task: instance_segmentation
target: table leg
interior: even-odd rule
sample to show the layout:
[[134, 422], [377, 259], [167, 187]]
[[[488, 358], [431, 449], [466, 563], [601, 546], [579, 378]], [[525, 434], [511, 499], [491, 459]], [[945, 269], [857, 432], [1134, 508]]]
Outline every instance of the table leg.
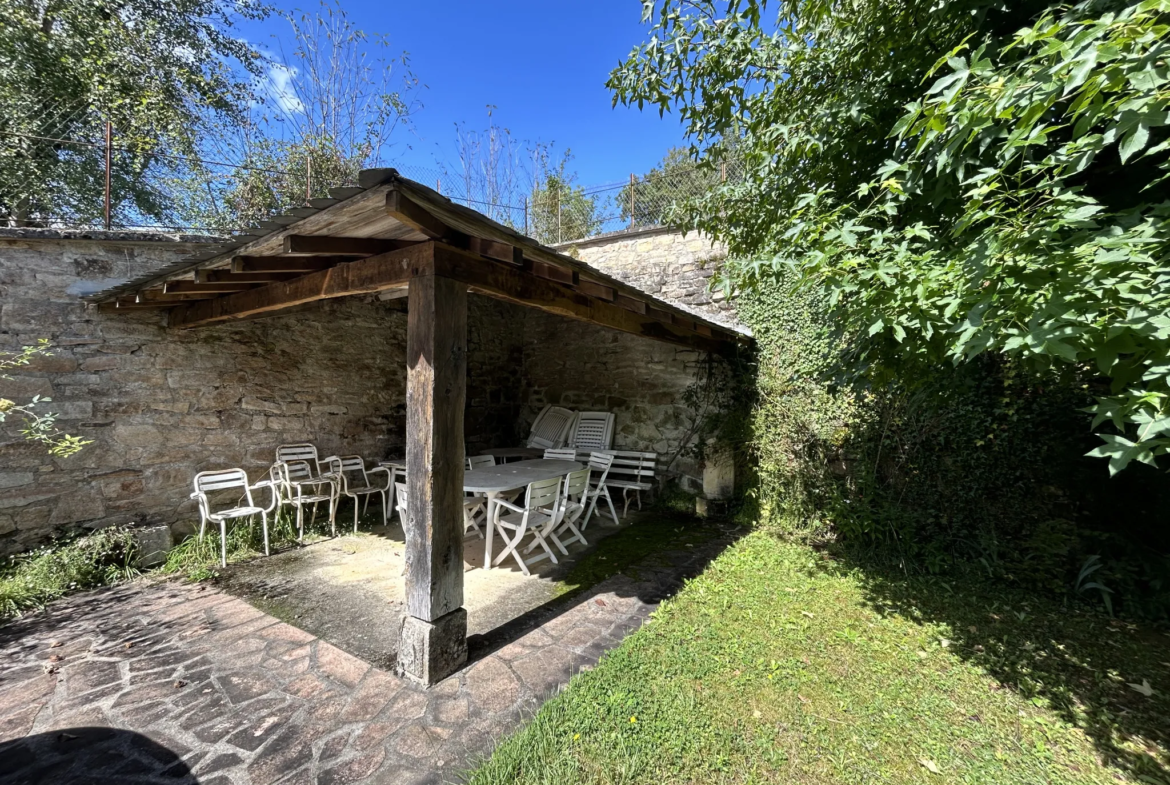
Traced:
[[485, 493], [487, 498], [486, 507], [486, 516], [485, 551], [483, 568], [488, 570], [491, 566], [494, 527], [493, 523], [494, 519], [494, 513], [495, 501], [499, 494], [499, 491], [489, 491]]

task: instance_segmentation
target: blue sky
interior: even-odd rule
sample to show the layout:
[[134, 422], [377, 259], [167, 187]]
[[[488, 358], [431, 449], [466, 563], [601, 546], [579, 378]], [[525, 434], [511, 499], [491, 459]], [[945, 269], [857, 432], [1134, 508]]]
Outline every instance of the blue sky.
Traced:
[[[668, 148], [684, 142], [677, 116], [611, 106], [612, 97], [604, 84], [610, 69], [646, 36], [639, 0], [590, 0], [572, 3], [561, 0], [514, 0], [490, 2], [461, 0], [401, 3], [372, 0], [341, 0], [353, 23], [367, 32], [388, 34], [393, 50], [409, 52], [413, 71], [428, 87], [422, 94], [423, 108], [413, 117], [414, 133], [399, 135], [396, 149], [405, 163], [433, 167], [436, 159], [454, 160], [455, 122], [465, 122], [472, 128], [483, 128], [487, 121], [487, 105], [495, 105], [495, 119], [518, 138], [556, 144], [557, 150], [572, 149], [580, 184], [591, 185], [626, 180], [631, 172], [642, 173], [659, 161]], [[285, 34], [285, 22], [271, 18], [260, 28], [245, 29], [249, 39], [263, 46], [273, 32]], [[310, 10], [317, 6], [307, 0], [298, 6]]]

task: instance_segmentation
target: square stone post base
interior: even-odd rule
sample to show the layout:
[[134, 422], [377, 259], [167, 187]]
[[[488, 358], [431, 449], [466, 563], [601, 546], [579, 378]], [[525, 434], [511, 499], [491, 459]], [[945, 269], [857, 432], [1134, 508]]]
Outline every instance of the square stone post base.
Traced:
[[405, 678], [428, 687], [436, 684], [459, 669], [467, 661], [467, 615], [465, 609], [459, 608], [431, 622], [407, 615], [403, 617], [398, 654], [398, 671]]

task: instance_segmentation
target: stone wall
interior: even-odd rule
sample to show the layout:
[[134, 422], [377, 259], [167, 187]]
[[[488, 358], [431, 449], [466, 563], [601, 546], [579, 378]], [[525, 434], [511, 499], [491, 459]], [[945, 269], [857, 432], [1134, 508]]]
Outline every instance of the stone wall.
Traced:
[[738, 324], [731, 305], [722, 294], [708, 292], [708, 283], [717, 264], [726, 257], [726, 250], [698, 233], [683, 234], [671, 228], [655, 228], [613, 234], [563, 245], [558, 248], [605, 273], [667, 301], [684, 305], [719, 322]]
[[[53, 459], [40, 447], [21, 440], [11, 419], [0, 431], [0, 553], [27, 549], [70, 527], [132, 521], [170, 523], [197, 518], [188, 496], [195, 472], [240, 465], [256, 480], [267, 470], [279, 443], [315, 442], [322, 454], [359, 454], [371, 459], [404, 455], [406, 299], [383, 302], [371, 297], [330, 300], [270, 318], [185, 331], [167, 330], [162, 313], [99, 314], [76, 296], [171, 262], [198, 246], [173, 241], [129, 242], [119, 239], [0, 239], [0, 349], [14, 349], [43, 337], [53, 340], [55, 354], [0, 380], [0, 396], [23, 402], [38, 394], [53, 398], [45, 409], [57, 412], [61, 429], [94, 440], [81, 453], [66, 459]], [[469, 303], [469, 387], [466, 435], [470, 449], [515, 443], [515, 426], [520, 409], [523, 309], [474, 296]]]
[[[278, 444], [307, 441], [317, 444], [322, 454], [359, 454], [374, 460], [404, 454], [406, 299], [348, 298], [321, 302], [273, 317], [184, 331], [168, 330], [162, 312], [99, 313], [78, 296], [171, 263], [199, 247], [198, 239], [98, 233], [78, 234], [0, 230], [0, 350], [16, 349], [44, 337], [52, 340], [56, 352], [0, 381], [0, 396], [23, 402], [35, 395], [49, 396], [62, 430], [94, 440], [79, 455], [54, 460], [39, 446], [22, 441], [12, 420], [0, 426], [0, 554], [24, 550], [68, 529], [122, 522], [172, 523], [198, 520], [189, 495], [195, 472], [240, 465], [256, 480], [266, 472]], [[465, 434], [469, 452], [522, 443], [538, 410], [548, 402], [580, 410], [608, 410], [616, 413], [615, 448], [656, 451], [669, 460], [684, 442], [692, 420], [680, 398], [701, 356], [696, 352], [474, 295], [469, 298], [468, 383]], [[682, 457], [669, 472], [698, 478], [699, 470]]]
[[525, 405], [523, 413], [524, 434], [546, 403], [580, 411], [610, 411], [615, 413], [614, 449], [658, 452], [663, 473], [683, 480], [683, 485], [696, 490], [701, 484], [701, 468], [679, 451], [686, 447], [695, 416], [683, 403], [682, 393], [694, 380], [696, 366], [705, 356], [697, 351], [533, 310], [529, 311], [524, 330], [524, 359]]

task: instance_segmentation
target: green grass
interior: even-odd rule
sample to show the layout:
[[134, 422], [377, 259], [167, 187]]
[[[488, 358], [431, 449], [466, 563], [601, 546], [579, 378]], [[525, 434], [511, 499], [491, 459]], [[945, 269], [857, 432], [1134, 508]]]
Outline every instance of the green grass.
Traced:
[[[468, 775], [472, 783], [655, 783], [1117, 783], [1170, 784], [1170, 639], [1164, 633], [988, 586], [961, 588], [932, 579], [911, 579], [847, 566], [817, 551], [758, 530], [740, 540], [655, 613], [653, 620], [545, 705], [528, 726], [506, 739], [480, 768]], [[1146, 681], [1155, 691], [1148, 697], [1128, 685]]]
[[139, 574], [133, 565], [137, 551], [137, 545], [132, 533], [122, 527], [111, 527], [81, 537], [56, 543], [9, 559], [0, 570], [0, 619], [15, 617], [27, 611], [36, 609], [68, 593], [115, 583]]

